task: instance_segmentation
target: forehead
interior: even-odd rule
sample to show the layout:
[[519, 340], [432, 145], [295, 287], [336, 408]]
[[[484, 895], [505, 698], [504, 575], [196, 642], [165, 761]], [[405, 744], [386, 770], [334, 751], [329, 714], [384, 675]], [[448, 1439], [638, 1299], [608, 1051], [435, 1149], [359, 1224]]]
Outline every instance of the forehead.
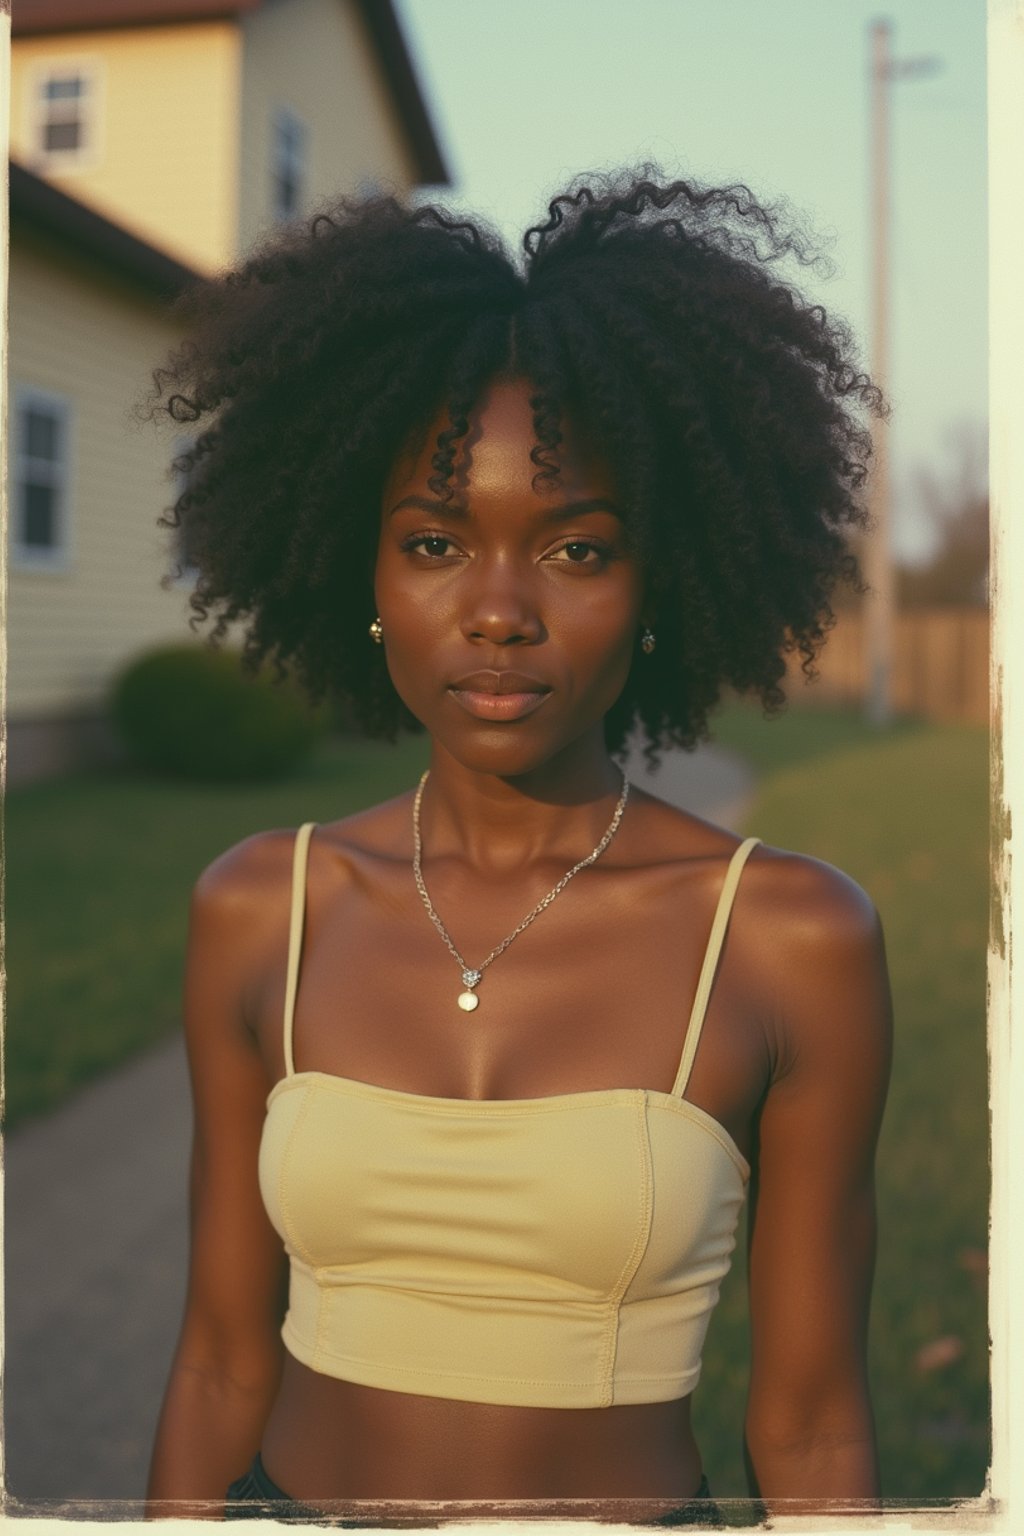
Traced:
[[[529, 495], [539, 499], [551, 494], [551, 481], [540, 481], [536, 491], [532, 483], [540, 467], [529, 458], [538, 441], [530, 401], [537, 389], [530, 381], [521, 379], [491, 381], [469, 414], [469, 431], [457, 443], [451, 484], [454, 492], [471, 492], [475, 499], [497, 495]], [[560, 475], [554, 487], [562, 494], [615, 497], [613, 470], [594, 442], [565, 414], [558, 427], [562, 436], [556, 452]], [[433, 464], [438, 434], [451, 426], [446, 405], [442, 405], [425, 431], [408, 444], [397, 460], [386, 486], [389, 496], [414, 487], [421, 491], [437, 472]]]

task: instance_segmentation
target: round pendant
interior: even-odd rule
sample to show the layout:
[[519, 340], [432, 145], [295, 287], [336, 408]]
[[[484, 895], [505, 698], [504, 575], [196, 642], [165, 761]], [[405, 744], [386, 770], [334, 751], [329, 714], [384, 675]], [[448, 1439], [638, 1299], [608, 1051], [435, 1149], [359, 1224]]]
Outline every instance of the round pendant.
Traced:
[[463, 1010], [468, 1012], [476, 1009], [479, 1004], [479, 999], [474, 992], [467, 990], [460, 994], [458, 998], [459, 1007]]

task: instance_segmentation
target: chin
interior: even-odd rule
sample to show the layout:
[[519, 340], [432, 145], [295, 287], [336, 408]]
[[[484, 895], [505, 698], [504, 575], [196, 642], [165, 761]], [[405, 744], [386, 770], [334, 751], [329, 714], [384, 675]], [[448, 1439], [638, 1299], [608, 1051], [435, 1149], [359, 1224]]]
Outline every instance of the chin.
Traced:
[[502, 777], [514, 777], [524, 775], [538, 769], [558, 755], [566, 744], [526, 739], [509, 739], [511, 732], [484, 728], [472, 739], [451, 740], [441, 736], [431, 737], [459, 764], [470, 771]]
[[421, 723], [431, 742], [467, 771], [505, 778], [514, 778], [536, 772], [566, 753], [579, 748], [586, 738], [593, 736], [601, 751], [606, 750], [603, 724], [606, 711], [595, 711], [595, 718], [569, 719], [540, 711], [515, 721], [501, 722], [475, 719], [452, 702], [449, 709], [417, 708], [407, 699], [402, 700]]
[[603, 721], [589, 723], [556, 738], [549, 732], [528, 732], [520, 727], [489, 727], [482, 724], [478, 730], [456, 733], [449, 731], [430, 733], [432, 741], [468, 771], [508, 779], [523, 777], [541, 770], [568, 753], [577, 758], [587, 739], [592, 736], [601, 754], [605, 751]]

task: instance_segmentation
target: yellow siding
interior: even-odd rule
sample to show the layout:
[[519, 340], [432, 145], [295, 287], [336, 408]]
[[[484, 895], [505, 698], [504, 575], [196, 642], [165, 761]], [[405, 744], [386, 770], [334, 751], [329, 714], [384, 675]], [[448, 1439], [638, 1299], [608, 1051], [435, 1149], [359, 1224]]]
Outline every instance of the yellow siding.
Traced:
[[9, 566], [8, 617], [8, 713], [12, 722], [62, 712], [87, 713], [100, 702], [117, 667], [140, 648], [163, 639], [187, 637], [187, 591], [180, 586], [164, 592], [158, 582], [167, 565], [168, 534], [156, 526], [156, 517], [173, 496], [165, 471], [169, 456], [166, 437], [126, 419], [132, 403], [145, 390], [151, 370], [178, 336], [156, 303], [140, 296], [16, 230], [12, 239], [9, 380], [12, 399], [20, 386], [36, 387], [71, 398], [72, 406], [71, 566], [65, 571], [41, 573]]
[[414, 184], [413, 168], [397, 114], [351, 0], [271, 0], [242, 20], [244, 59], [243, 67], [239, 247], [243, 252], [272, 225], [272, 123], [277, 107], [290, 108], [306, 125], [309, 149], [306, 209], [341, 192], [354, 192], [371, 181], [402, 191]]
[[[11, 153], [73, 197], [92, 204], [145, 238], [200, 268], [215, 269], [229, 263], [234, 253], [237, 229], [238, 132], [240, 87], [240, 34], [234, 22], [214, 22], [14, 39], [12, 53]], [[34, 126], [39, 76], [46, 68], [80, 66], [97, 68], [96, 137], [95, 149], [79, 166], [38, 156]]]

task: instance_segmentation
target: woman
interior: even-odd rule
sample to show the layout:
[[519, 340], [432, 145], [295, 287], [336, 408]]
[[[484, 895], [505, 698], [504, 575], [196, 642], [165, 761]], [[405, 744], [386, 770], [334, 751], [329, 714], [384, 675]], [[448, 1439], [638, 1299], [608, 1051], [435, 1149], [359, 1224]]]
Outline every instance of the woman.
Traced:
[[250, 660], [274, 657], [381, 735], [412, 724], [430, 733], [430, 773], [407, 793], [345, 820], [249, 837], [202, 873], [192, 903], [184, 1008], [196, 1111], [188, 1301], [153, 1456], [150, 1501], [209, 1500], [215, 1513], [299, 1513], [366, 1500], [421, 1500], [470, 1513], [525, 1499], [536, 1512], [634, 1506], [673, 1524], [708, 1518], [707, 1487], [689, 1419], [703, 1336], [748, 1198], [753, 1353], [745, 1430], [752, 1489], [767, 1500], [873, 1498], [878, 1478], [864, 1355], [874, 1235], [872, 1164], [889, 1067], [890, 1003], [879, 917], [864, 891], [832, 866], [732, 834], [627, 784], [615, 760], [635, 724], [649, 749], [695, 746], [726, 683], [778, 708], [787, 648], [811, 664], [824, 638], [836, 579], [859, 580], [844, 528], [855, 523], [871, 444], [852, 407], [884, 408], [877, 390], [850, 365], [850, 334], [769, 273], [773, 259], [811, 260], [805, 242], [743, 188], [712, 189], [635, 174], [556, 197], [519, 270], [489, 233], [436, 209], [353, 202], [269, 247], [193, 301], [196, 337], [157, 378], [174, 420], [209, 423], [185, 461], [191, 484], [173, 514], [201, 571], [192, 604], [219, 635], [244, 620]]

